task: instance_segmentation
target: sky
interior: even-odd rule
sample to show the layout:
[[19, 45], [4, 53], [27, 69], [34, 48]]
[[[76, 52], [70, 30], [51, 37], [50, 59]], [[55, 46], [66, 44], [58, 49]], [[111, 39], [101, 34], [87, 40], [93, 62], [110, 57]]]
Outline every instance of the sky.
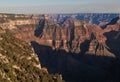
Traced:
[[44, 14], [59, 13], [57, 14], [62, 13], [120, 13], [120, 0], [0, 0], [0, 13], [17, 13], [34, 14]]

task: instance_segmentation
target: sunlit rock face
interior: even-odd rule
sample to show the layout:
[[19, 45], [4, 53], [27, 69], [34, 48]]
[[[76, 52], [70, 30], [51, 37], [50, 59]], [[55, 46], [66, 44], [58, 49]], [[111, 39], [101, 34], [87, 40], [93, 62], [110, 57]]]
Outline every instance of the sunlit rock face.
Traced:
[[29, 26], [29, 23], [28, 26], [23, 26], [23, 28], [19, 29], [19, 33], [14, 31], [13, 32], [14, 36], [23, 40], [28, 41], [26, 42], [34, 41], [34, 40], [41, 44], [50, 46], [54, 49], [62, 49], [67, 51], [68, 52], [76, 53], [89, 54], [101, 55], [108, 56], [108, 55], [114, 57], [114, 56], [109, 50], [108, 52], [108, 48], [106, 44], [107, 37], [104, 36], [104, 33], [112, 31], [118, 31], [119, 29], [119, 19], [116, 24], [111, 25], [107, 25], [105, 29], [103, 29], [99, 26], [94, 24], [88, 23], [84, 21], [76, 20], [72, 18], [70, 18], [66, 19], [62, 25], [55, 22], [56, 21], [51, 21], [51, 20], [48, 15], [45, 15], [45, 18], [43, 15], [37, 24], [33, 26]]
[[[111, 24], [107, 23], [105, 27], [103, 30], [100, 26], [93, 24], [89, 21], [87, 22], [79, 20], [77, 20], [83, 16], [86, 19], [91, 17], [92, 21], [96, 20], [94, 18], [98, 15], [96, 14], [86, 14], [82, 15], [78, 14], [79, 15], [31, 15], [12, 15], [13, 18], [10, 17], [10, 15], [1, 15], [1, 18], [6, 18], [2, 24], [1, 22], [1, 26], [3, 29], [7, 29], [11, 30], [11, 32], [15, 37], [23, 40], [27, 42], [34, 41], [36, 41], [41, 44], [50, 46], [54, 49], [62, 49], [68, 52], [77, 53], [88, 54], [103, 55], [112, 54], [109, 56], [113, 56], [112, 53], [109, 53], [108, 48], [106, 44], [107, 37], [104, 36], [104, 33], [110, 32], [111, 30], [114, 31], [118, 31], [119, 29], [119, 20], [117, 21], [115, 20], [119, 19], [118, 17], [111, 21]], [[104, 15], [101, 14], [100, 17], [103, 22], [104, 22], [103, 17], [109, 17], [109, 15]], [[117, 16], [115, 15], [110, 15], [112, 17]], [[114, 22], [115, 24], [112, 23]], [[6, 23], [5, 21], [6, 19]], [[17, 20], [14, 20], [15, 19]]]

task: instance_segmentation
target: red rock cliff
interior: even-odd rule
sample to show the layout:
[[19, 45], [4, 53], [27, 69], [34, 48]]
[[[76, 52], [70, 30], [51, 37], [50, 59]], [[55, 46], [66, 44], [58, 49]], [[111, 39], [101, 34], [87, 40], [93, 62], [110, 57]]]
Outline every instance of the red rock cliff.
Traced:
[[[99, 26], [88, 23], [84, 22], [86, 21], [81, 21], [69, 19], [65, 21], [65, 25], [63, 26], [58, 25], [60, 24], [53, 23], [51, 24], [49, 20], [46, 20], [42, 19], [40, 23], [39, 21], [39, 26], [41, 27], [36, 28], [30, 27], [26, 27], [22, 28], [22, 29], [19, 33], [15, 33], [15, 37], [22, 39], [29, 42], [30, 41], [36, 41], [41, 44], [45, 45], [49, 45], [50, 46], [54, 49], [63, 49], [69, 52], [76, 53], [87, 54], [102, 55], [106, 56], [110, 56], [114, 57], [114, 55], [110, 52], [108, 51], [108, 47], [106, 46], [106, 42], [107, 38], [103, 35], [105, 32], [108, 32], [112, 30], [118, 31], [119, 27], [119, 26], [115, 24], [116, 25], [108, 25], [106, 29], [102, 30]], [[36, 29], [37, 31], [41, 30], [41, 32], [39, 36], [35, 36]], [[41, 23], [44, 23], [42, 26]], [[38, 29], [41, 28], [43, 29]]]

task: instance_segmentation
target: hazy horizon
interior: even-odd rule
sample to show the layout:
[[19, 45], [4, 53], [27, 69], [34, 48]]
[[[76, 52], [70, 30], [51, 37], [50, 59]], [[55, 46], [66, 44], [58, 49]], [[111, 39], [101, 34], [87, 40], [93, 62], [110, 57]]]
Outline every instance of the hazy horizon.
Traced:
[[58, 13], [57, 14], [61, 13], [65, 14], [63, 13], [120, 13], [120, 1], [118, 0], [113, 0], [115, 1], [109, 0], [99, 0], [101, 1], [95, 0], [73, 0], [75, 1], [67, 0], [60, 0], [62, 1], [55, 0], [49, 1], [51, 0], [41, 0], [37, 1], [29, 0], [23, 0], [19, 1], [13, 0], [9, 1], [7, 0], [3, 0], [5, 1], [0, 1], [0, 13], [12, 13], [31, 14], [54, 14]]

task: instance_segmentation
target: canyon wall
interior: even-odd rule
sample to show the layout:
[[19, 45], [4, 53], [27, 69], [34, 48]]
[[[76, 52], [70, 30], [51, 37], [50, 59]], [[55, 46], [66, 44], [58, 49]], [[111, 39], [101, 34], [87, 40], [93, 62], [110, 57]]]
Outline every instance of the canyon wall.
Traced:
[[54, 50], [62, 49], [68, 52], [84, 54], [91, 54], [105, 56], [110, 56], [115, 57], [115, 55], [109, 51], [109, 47], [106, 45], [107, 37], [103, 35], [111, 31], [119, 31], [119, 19], [116, 24], [111, 25], [107, 25], [105, 29], [103, 29], [99, 26], [94, 24], [88, 23], [84, 21], [74, 20], [71, 18], [69, 18], [65, 21], [63, 26], [60, 25], [55, 22], [54, 23], [47, 19], [42, 18], [39, 22], [37, 28], [36, 26], [32, 27], [28, 26], [29, 27], [24, 27], [18, 30], [20, 31], [16, 32], [18, 31], [13, 31], [14, 36], [23, 40], [28, 41], [26, 42], [35, 41], [39, 43], [39, 44], [51, 46], [53, 50], [56, 49]]
[[[120, 74], [119, 69], [120, 60], [119, 62], [120, 55], [119, 57], [120, 51], [120, 43], [119, 45], [120, 39], [120, 21], [119, 17], [114, 18], [113, 20], [109, 20], [105, 19], [104, 18], [105, 14], [100, 16], [96, 15], [95, 14], [93, 18], [90, 19], [98, 21], [97, 19], [93, 19], [100, 17], [100, 19], [104, 21], [108, 21], [106, 22], [104, 28], [99, 26], [101, 25], [92, 24], [92, 22], [87, 22], [82, 20], [78, 20], [79, 18], [76, 19], [76, 15], [58, 15], [60, 16], [55, 15], [49, 16], [51, 15], [43, 15], [39, 16], [39, 15], [36, 16], [32, 15], [28, 20], [37, 20], [36, 25], [31, 22], [27, 24], [20, 23], [22, 24], [20, 25], [16, 25], [15, 24], [16, 28], [10, 29], [7, 28], [6, 31], [10, 32], [13, 36], [19, 39], [31, 44], [34, 49], [35, 52], [38, 56], [41, 63], [41, 67], [45, 67], [48, 68], [43, 70], [47, 70], [51, 73], [58, 73], [62, 74], [63, 78], [64, 79], [68, 82], [115, 82], [119, 82], [119, 78]], [[112, 19], [111, 15], [105, 16], [107, 17], [111, 17], [108, 19]], [[88, 17], [89, 18], [91, 16], [84, 15], [84, 17]], [[1, 33], [4, 33], [4, 31], [0, 30]], [[1, 38], [0, 38], [1, 41], [3, 39]]]

